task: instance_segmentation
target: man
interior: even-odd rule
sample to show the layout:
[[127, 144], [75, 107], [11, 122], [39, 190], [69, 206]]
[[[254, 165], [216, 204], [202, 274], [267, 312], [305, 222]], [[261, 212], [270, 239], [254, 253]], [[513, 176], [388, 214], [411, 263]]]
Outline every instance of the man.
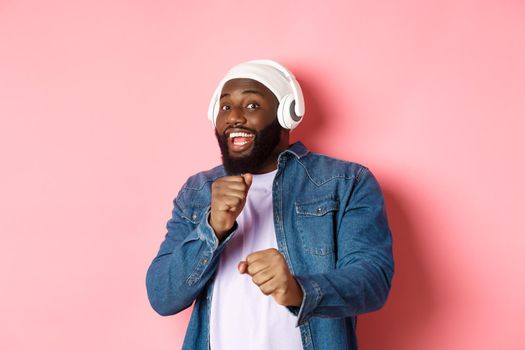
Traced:
[[275, 61], [258, 60], [242, 63], [232, 68], [221, 81], [210, 103], [209, 116], [214, 125], [224, 164], [190, 177], [177, 195], [165, 238], [147, 273], [146, 283], [151, 306], [163, 316], [175, 314], [195, 303], [182, 349], [357, 349], [356, 328], [356, 315], [380, 308], [386, 302], [394, 270], [390, 234], [381, 191], [374, 177], [366, 167], [312, 153], [300, 142], [289, 146], [289, 132], [301, 121], [304, 114], [304, 102], [300, 86], [291, 72]]

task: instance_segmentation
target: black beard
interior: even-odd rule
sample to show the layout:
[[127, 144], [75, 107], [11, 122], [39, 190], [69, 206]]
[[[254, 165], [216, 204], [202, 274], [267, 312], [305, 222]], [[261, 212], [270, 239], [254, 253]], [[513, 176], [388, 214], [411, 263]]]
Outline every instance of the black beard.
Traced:
[[265, 164], [280, 141], [280, 137], [282, 129], [276, 117], [276, 120], [259, 132], [249, 129], [243, 129], [255, 134], [255, 141], [251, 153], [248, 155], [240, 157], [231, 157], [228, 148], [228, 138], [224, 135], [220, 135], [215, 129], [215, 134], [218, 141], [222, 156], [223, 165], [226, 171], [230, 175], [237, 175], [247, 173], [257, 173]]

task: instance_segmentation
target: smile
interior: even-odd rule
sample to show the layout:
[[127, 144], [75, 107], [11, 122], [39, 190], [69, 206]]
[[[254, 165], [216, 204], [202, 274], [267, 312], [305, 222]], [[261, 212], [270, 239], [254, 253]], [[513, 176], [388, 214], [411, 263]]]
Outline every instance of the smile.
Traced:
[[231, 132], [228, 136], [228, 143], [230, 146], [230, 150], [234, 152], [241, 152], [247, 150], [253, 142], [255, 135], [251, 133], [245, 132]]
[[234, 145], [243, 145], [248, 143], [253, 139], [255, 135], [249, 133], [243, 132], [233, 132], [228, 135], [228, 137]]

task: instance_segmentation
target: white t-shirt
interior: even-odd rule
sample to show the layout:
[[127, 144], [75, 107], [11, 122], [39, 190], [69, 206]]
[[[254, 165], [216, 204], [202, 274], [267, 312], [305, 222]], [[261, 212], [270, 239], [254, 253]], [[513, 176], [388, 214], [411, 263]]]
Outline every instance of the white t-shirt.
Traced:
[[283, 306], [276, 303], [272, 297], [264, 295], [248, 274], [240, 274], [237, 269], [238, 263], [246, 258], [250, 253], [270, 248], [277, 248], [273, 219], [272, 186], [276, 170], [269, 173], [257, 175], [253, 175], [253, 181], [248, 193], [245, 206], [237, 219], [238, 229], [221, 255], [217, 273], [214, 284], [211, 310], [210, 315], [210, 346], [212, 350], [261, 350], [282, 349], [297, 350], [302, 349], [300, 330], [296, 325], [297, 318]]

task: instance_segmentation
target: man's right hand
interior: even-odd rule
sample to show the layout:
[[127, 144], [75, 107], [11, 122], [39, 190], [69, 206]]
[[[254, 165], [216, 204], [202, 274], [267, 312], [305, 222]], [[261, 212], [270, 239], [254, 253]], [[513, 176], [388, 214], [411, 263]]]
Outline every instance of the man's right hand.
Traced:
[[228, 176], [222, 177], [213, 182], [211, 189], [211, 209], [210, 224], [219, 240], [222, 240], [234, 225], [237, 218], [244, 207], [246, 200], [248, 191], [251, 185], [253, 178], [251, 174], [244, 174], [240, 176]]

